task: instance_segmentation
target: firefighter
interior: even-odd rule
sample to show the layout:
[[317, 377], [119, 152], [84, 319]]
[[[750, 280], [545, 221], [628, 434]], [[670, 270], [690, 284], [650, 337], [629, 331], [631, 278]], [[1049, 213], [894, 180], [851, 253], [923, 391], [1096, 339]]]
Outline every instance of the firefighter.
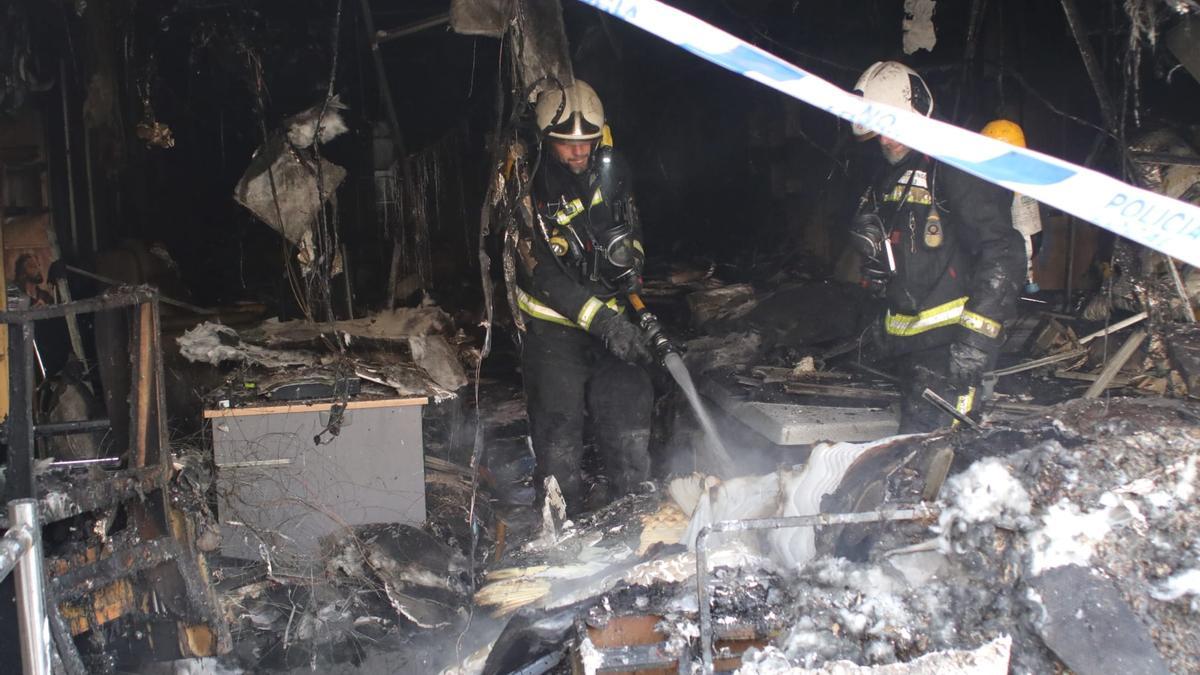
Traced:
[[[965, 414], [976, 409], [976, 397], [982, 374], [993, 366], [1004, 338], [1004, 323], [1012, 318], [1026, 265], [1023, 243], [1011, 220], [1012, 193], [930, 158], [885, 136], [877, 137], [887, 165], [880, 178], [865, 192], [851, 230], [851, 239], [863, 257], [863, 282], [884, 298], [887, 310], [882, 318], [885, 352], [896, 360], [902, 384], [900, 433], [930, 431], [951, 421], [921, 398], [924, 388], [931, 388]], [[931, 117], [935, 103], [928, 86], [915, 71], [897, 62], [879, 62], [864, 71], [855, 90], [867, 99]], [[870, 131], [855, 124], [853, 131], [861, 141], [875, 137]]]
[[566, 502], [568, 516], [584, 511], [586, 497], [581, 470], [586, 416], [609, 483], [610, 495], [628, 494], [649, 478], [649, 441], [653, 403], [652, 383], [644, 366], [654, 362], [646, 333], [637, 325], [627, 304], [629, 294], [640, 290], [644, 253], [628, 165], [613, 149], [600, 98], [588, 84], [576, 79], [573, 85], [544, 91], [536, 100], [536, 121], [542, 137], [542, 152], [530, 181], [534, 223], [521, 228], [517, 245], [517, 301], [526, 326], [522, 347], [522, 367], [532, 445], [536, 457], [535, 482], [540, 498], [544, 496], [547, 477], [554, 476]]
[[[1041, 244], [1042, 223], [1039, 203], [1034, 198], [1015, 193], [1011, 210], [1011, 215], [1014, 227], [1023, 237], [1027, 261], [1025, 291], [1032, 294], [1040, 291], [1034, 272], [1034, 257]], [[984, 126], [980, 133], [985, 136], [1023, 148], [1027, 147], [1023, 129], [1016, 123], [1006, 119], [996, 119]]]

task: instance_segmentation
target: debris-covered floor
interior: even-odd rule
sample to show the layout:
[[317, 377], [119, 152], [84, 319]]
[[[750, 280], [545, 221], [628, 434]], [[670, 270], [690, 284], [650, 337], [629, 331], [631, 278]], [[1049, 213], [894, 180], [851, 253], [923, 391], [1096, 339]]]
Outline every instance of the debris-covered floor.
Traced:
[[[479, 423], [486, 448], [474, 488], [469, 467], [476, 423], [474, 387], [424, 410], [426, 523], [344, 527], [322, 538], [303, 573], [216, 556], [212, 570], [236, 648], [219, 662], [232, 670], [352, 672], [556, 672], [621, 663], [672, 669], [703, 661], [695, 551], [696, 535], [711, 522], [830, 513], [893, 512], [926, 502], [930, 507], [906, 521], [706, 535], [715, 664], [755, 672], [793, 672], [841, 661], [869, 666], [914, 662], [938, 665], [942, 659], [1011, 665], [1018, 672], [1047, 672], [1064, 666], [1081, 673], [1131, 657], [1180, 673], [1197, 659], [1193, 603], [1196, 552], [1191, 550], [1200, 418], [1193, 404], [1135, 386], [1135, 380], [1181, 377], [1164, 340], [1128, 363], [1117, 390], [1089, 400], [1063, 372], [1086, 372], [1091, 358], [1073, 336], [1104, 325], [1029, 312], [1031, 346], [1048, 330], [1068, 336], [1045, 352], [1072, 356], [1002, 377], [983, 428], [857, 443], [824, 444], [775, 442], [745, 419], [745, 406], [756, 402], [802, 409], [814, 403], [865, 413], [891, 411], [887, 376], [834, 351], [858, 329], [855, 314], [816, 337], [791, 323], [791, 313], [771, 309], [774, 295], [785, 294], [788, 309], [847, 291], [819, 283], [785, 288], [751, 303], [735, 326], [696, 319], [695, 305], [721, 283], [711, 278], [705, 290], [664, 293], [655, 301], [680, 335], [691, 335], [689, 357], [727, 441], [738, 448], [742, 475], [723, 479], [703, 473], [709, 460], [681, 397], [660, 381], [659, 479], [638, 494], [609, 500], [599, 479], [589, 503], [595, 512], [571, 522], [552, 506], [534, 504], [532, 455], [512, 348], [502, 346], [486, 363], [479, 382]], [[1046, 358], [1032, 346], [1005, 358], [1018, 365]], [[748, 351], [729, 361], [705, 353], [734, 347]], [[1118, 343], [1134, 328], [1126, 327], [1109, 338]], [[474, 496], [475, 528], [467, 524]]]

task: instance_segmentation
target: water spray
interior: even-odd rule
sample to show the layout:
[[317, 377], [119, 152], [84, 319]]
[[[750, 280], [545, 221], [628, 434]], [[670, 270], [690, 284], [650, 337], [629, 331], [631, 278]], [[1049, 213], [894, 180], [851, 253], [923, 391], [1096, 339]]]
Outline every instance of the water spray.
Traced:
[[675, 380], [683, 392], [700, 424], [708, 442], [709, 447], [719, 465], [717, 473], [727, 476], [732, 472], [734, 465], [731, 457], [725, 447], [699, 395], [692, 378], [681, 356], [680, 351], [665, 334], [657, 317], [647, 309], [646, 305], [635, 292], [628, 295], [631, 305], [639, 316], [639, 324], [645, 333], [656, 356]]

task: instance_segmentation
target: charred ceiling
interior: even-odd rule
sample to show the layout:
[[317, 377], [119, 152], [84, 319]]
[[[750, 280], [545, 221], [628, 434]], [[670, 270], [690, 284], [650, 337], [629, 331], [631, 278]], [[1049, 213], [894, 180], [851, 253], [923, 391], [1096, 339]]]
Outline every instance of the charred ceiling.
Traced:
[[[502, 41], [487, 37], [455, 35], [441, 22], [446, 3], [312, 2], [9, 3], [8, 33], [14, 49], [6, 101], [25, 101], [59, 77], [58, 60], [65, 62], [76, 142], [86, 125], [102, 181], [124, 193], [119, 202], [98, 188], [94, 218], [109, 243], [130, 236], [162, 239], [184, 252], [179, 256], [192, 291], [217, 298], [236, 292], [220, 280], [247, 274], [238, 246], [269, 250], [272, 238], [225, 198], [253, 149], [285, 118], [323, 101], [332, 79], [352, 133], [326, 149], [357, 176], [338, 208], [355, 222], [345, 237], [367, 257], [356, 287], [374, 301], [380, 266], [390, 266], [377, 217], [354, 185], [367, 182], [376, 151], [390, 133], [361, 12], [369, 6], [374, 29], [394, 34], [379, 45], [400, 133], [412, 154], [455, 137], [478, 167], [495, 115], [496, 86], [511, 87]], [[1143, 131], [1184, 127], [1200, 86], [1166, 45], [1189, 5], [1163, 2], [1105, 3], [986, 2], [940, 3], [932, 17], [932, 47], [904, 54], [905, 3], [861, 0], [847, 3], [703, 2], [687, 8], [698, 16], [846, 86], [872, 61], [902, 56], [932, 83], [940, 117], [973, 129], [1001, 115], [1016, 118], [1043, 151], [1130, 178], [1124, 149]], [[647, 235], [660, 251], [679, 247], [703, 255], [750, 254], [759, 240], [790, 236], [799, 220], [842, 218], [857, 196], [841, 193], [838, 178], [874, 168], [834, 119], [713, 67], [577, 2], [563, 6], [569, 57], [580, 77], [595, 84], [605, 97], [618, 141], [631, 155], [653, 227]], [[832, 257], [836, 228], [804, 234], [818, 256]], [[779, 162], [796, 171], [783, 196], [764, 193]], [[1063, 7], [1071, 8], [1094, 68], [1090, 74]], [[261, 264], [254, 264], [248, 284], [273, 293]], [[464, 188], [478, 205], [480, 173], [467, 171]], [[754, 237], [732, 235], [726, 222], [750, 222]], [[41, 94], [41, 106], [61, 117], [58, 96]], [[435, 236], [431, 246], [454, 250], [469, 243]], [[445, 228], [461, 233], [461, 221]]]

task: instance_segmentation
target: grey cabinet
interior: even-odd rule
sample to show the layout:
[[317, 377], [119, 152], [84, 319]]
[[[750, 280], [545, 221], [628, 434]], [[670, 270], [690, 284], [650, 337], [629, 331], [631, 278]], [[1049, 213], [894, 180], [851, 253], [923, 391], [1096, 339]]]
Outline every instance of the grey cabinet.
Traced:
[[421, 415], [426, 398], [351, 401], [345, 409], [340, 434], [318, 446], [313, 439], [327, 426], [331, 404], [271, 406], [205, 411], [211, 426], [217, 476], [218, 514], [222, 531], [221, 553], [231, 557], [269, 560], [274, 568], [306, 574], [320, 557], [320, 538], [347, 525], [393, 522], [421, 525], [425, 518], [425, 499]]

